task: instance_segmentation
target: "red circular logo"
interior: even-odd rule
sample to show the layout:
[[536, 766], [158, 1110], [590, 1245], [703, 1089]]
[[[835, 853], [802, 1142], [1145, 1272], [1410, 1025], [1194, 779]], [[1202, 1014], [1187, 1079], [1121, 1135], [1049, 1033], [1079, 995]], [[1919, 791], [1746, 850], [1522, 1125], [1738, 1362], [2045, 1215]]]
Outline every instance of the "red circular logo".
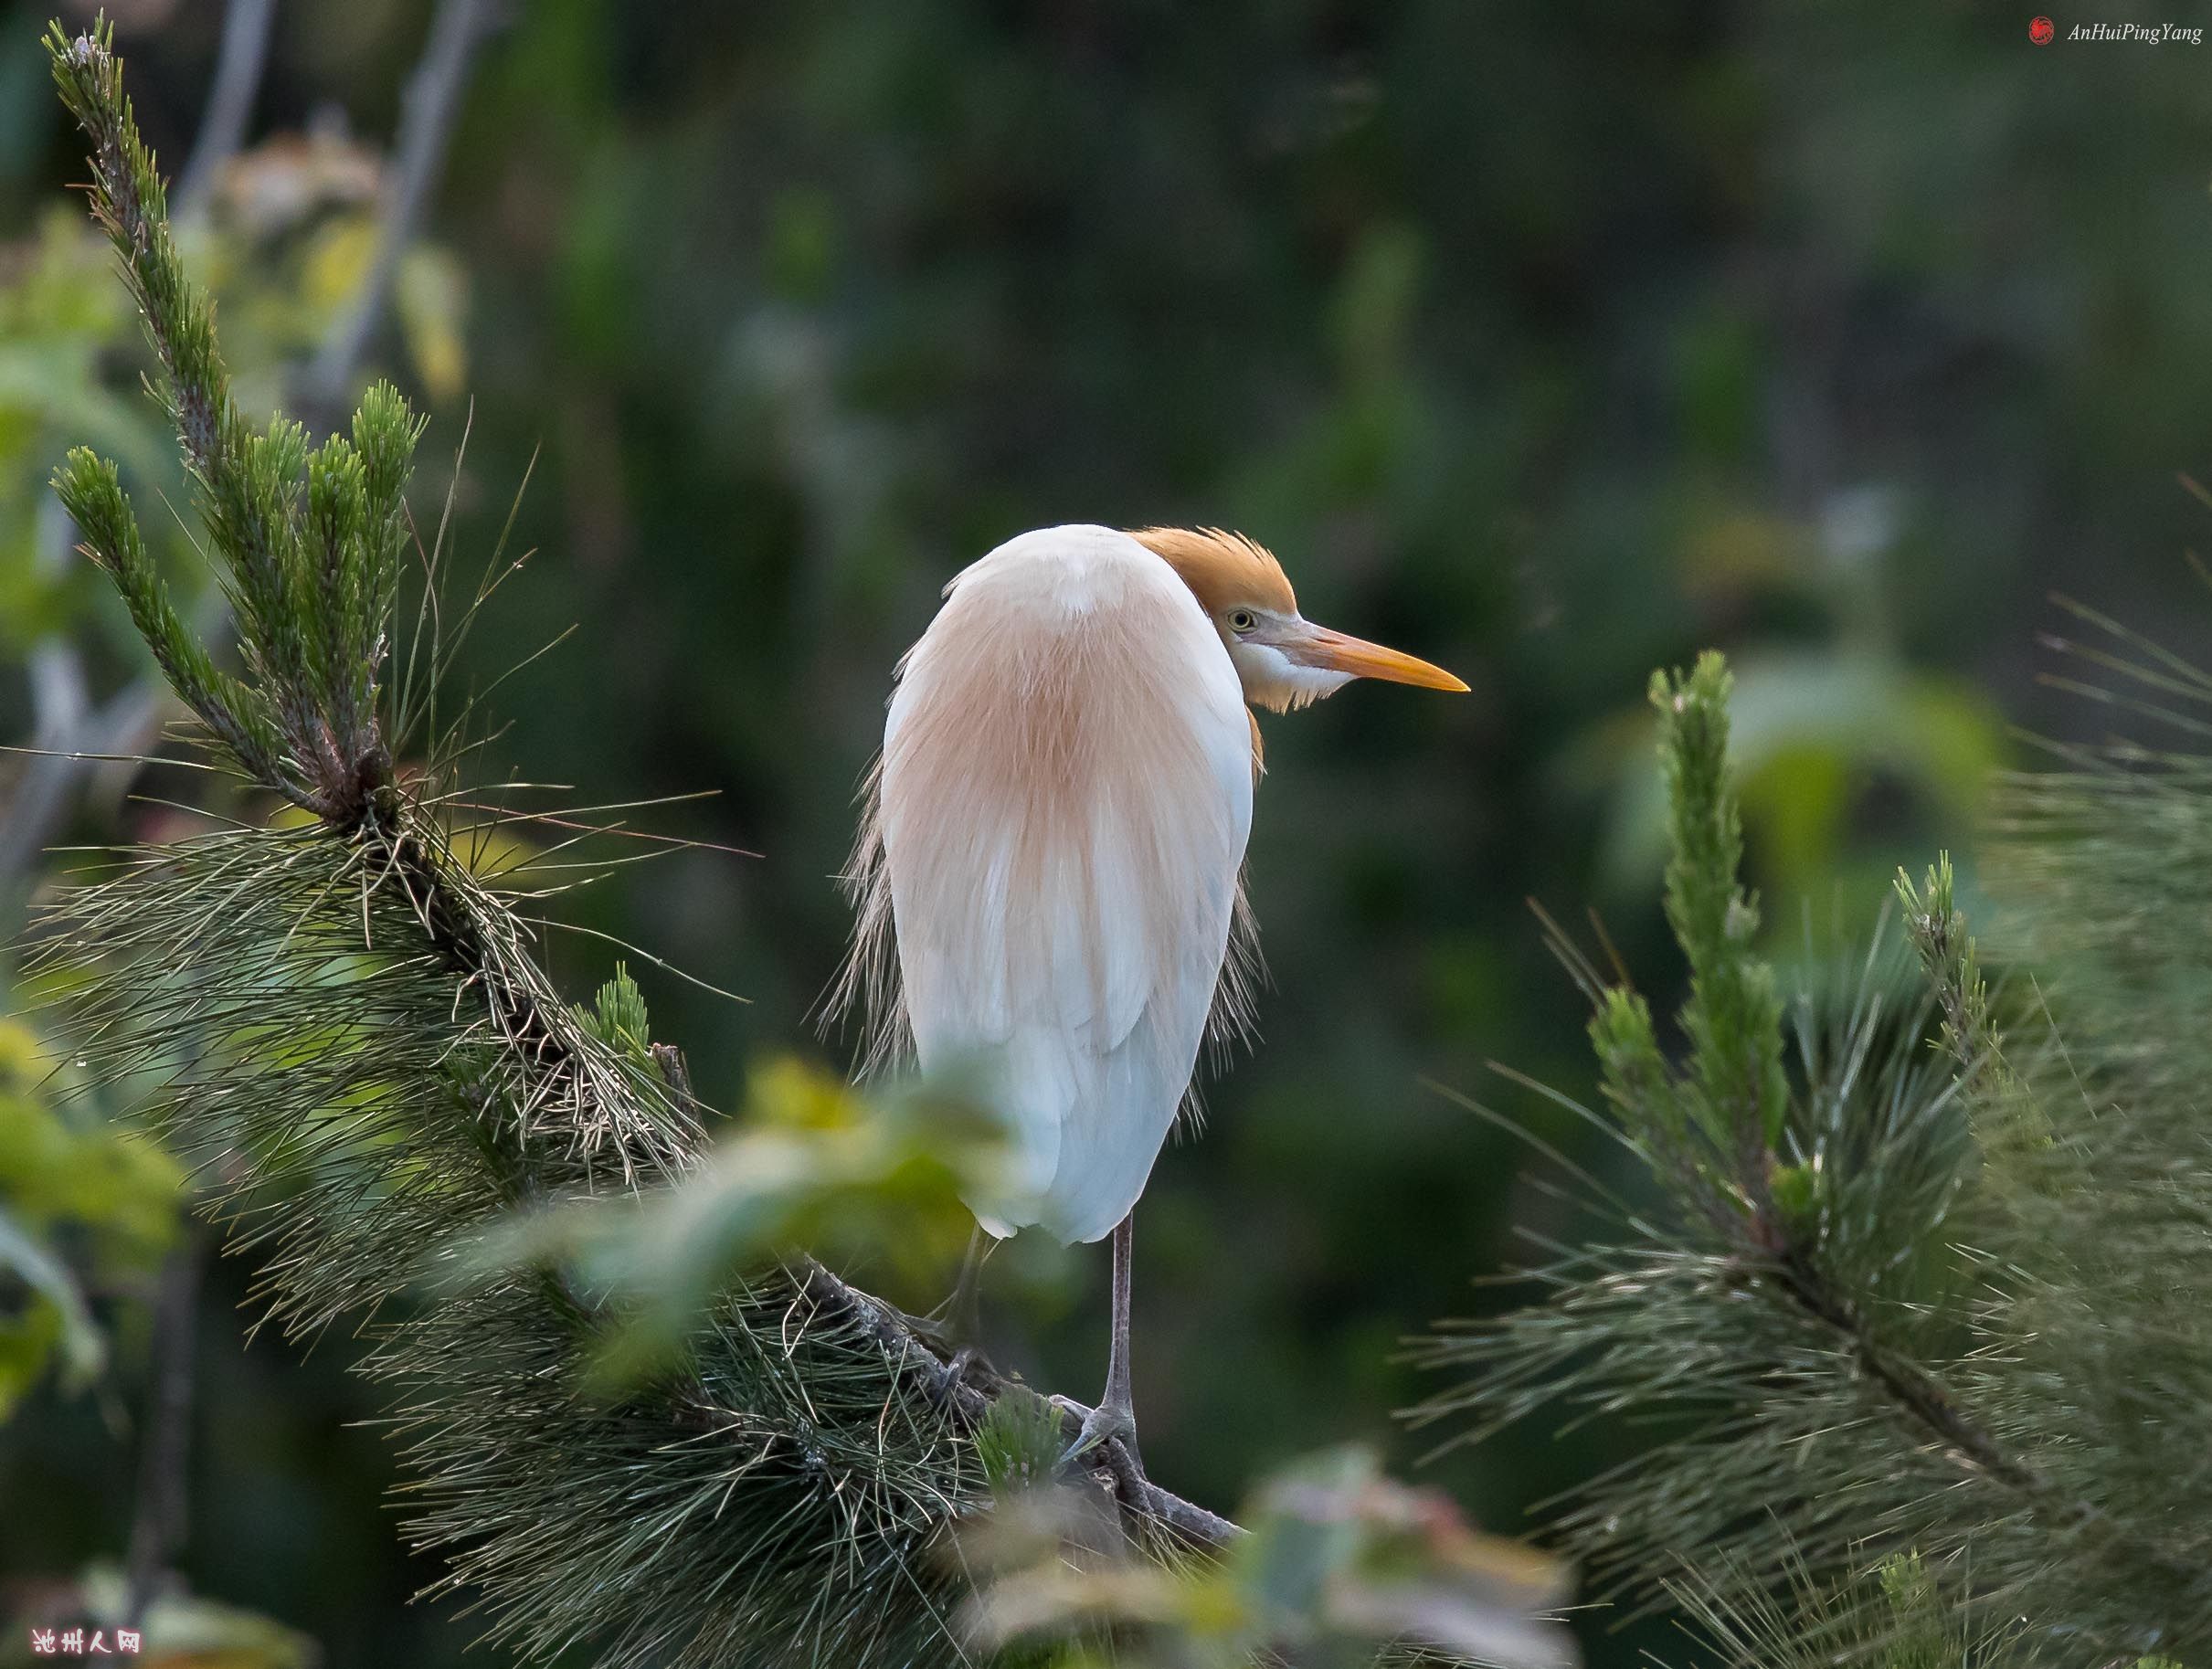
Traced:
[[2028, 27], [2028, 36], [2033, 44], [2042, 46], [2051, 44], [2055, 37], [2055, 26], [2050, 17], [2038, 16], [2032, 19]]

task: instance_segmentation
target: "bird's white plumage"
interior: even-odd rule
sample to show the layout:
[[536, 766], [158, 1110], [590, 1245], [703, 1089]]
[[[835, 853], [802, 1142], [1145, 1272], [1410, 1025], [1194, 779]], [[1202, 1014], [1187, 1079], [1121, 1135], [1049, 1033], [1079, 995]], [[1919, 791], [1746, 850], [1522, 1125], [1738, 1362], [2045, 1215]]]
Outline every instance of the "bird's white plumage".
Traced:
[[945, 605], [902, 663], [886, 727], [874, 820], [908, 1026], [924, 1069], [969, 1063], [982, 1072], [1017, 1134], [1020, 1166], [1001, 1196], [970, 1201], [994, 1234], [1037, 1223], [1067, 1242], [1103, 1238], [1133, 1206], [1184, 1099], [1226, 956], [1254, 801], [1252, 738], [1235, 667], [1203, 608], [1171, 567], [1125, 533], [1070, 525], [1021, 534], [969, 566], [947, 586]]

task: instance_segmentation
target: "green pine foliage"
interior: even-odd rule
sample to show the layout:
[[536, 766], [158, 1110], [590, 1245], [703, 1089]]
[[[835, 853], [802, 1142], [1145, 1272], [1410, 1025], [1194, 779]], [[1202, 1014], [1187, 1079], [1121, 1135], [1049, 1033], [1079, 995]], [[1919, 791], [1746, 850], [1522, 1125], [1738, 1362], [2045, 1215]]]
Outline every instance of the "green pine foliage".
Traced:
[[1887, 1559], [1856, 1590], [1826, 1590], [1802, 1565], [1792, 1571], [1786, 1591], [1721, 1598], [1711, 1581], [1685, 1580], [1669, 1585], [1684, 1611], [1732, 1663], [1772, 1665], [1847, 1661], [1880, 1664], [1882, 1669], [1979, 1669], [2000, 1663], [2025, 1643], [2003, 1621], [1977, 1633], [1945, 1596], [1919, 1555], [1904, 1553]]
[[[1624, 1611], [1678, 1606], [1733, 1663], [2212, 1662], [2212, 1152], [2202, 1140], [2203, 1003], [2212, 994], [2199, 856], [2212, 834], [2212, 776], [2202, 760], [2118, 745], [2009, 783], [1990, 870], [2011, 971], [1994, 988], [1959, 908], [1950, 859], [1898, 889], [1910, 962], [1882, 926], [1856, 977], [1815, 978], [1787, 1007], [1752, 946], [1726, 747], [1726, 671], [1709, 655], [1690, 674], [1656, 681], [1674, 843], [1667, 902], [1689, 971], [1678, 1065], [1654, 1033], [1648, 1004], [1561, 947], [1597, 1007], [1592, 1032], [1621, 1136], [1668, 1196], [1663, 1215], [1618, 1209], [1618, 1233], [1530, 1272], [1548, 1300], [1433, 1341], [1429, 1359], [1464, 1376], [1419, 1414], [1460, 1422], [1459, 1442], [1601, 1411], [1633, 1413], [1661, 1434], [1652, 1451], [1571, 1499], [1551, 1531]], [[2161, 694], [2212, 702], [2212, 681], [2133, 639], [2132, 656], [2097, 652], [2096, 665]], [[2141, 710], [2206, 732], [2168, 701]]]
[[239, 630], [250, 683], [222, 674], [169, 603], [114, 467], [80, 447], [56, 471], [55, 489], [83, 534], [86, 552], [110, 574], [172, 684], [249, 778], [276, 787], [302, 808], [340, 822], [357, 817], [392, 769], [376, 719], [376, 674], [383, 666], [406, 532], [404, 495], [422, 424], [389, 386], [373, 387], [354, 417], [351, 438], [337, 435], [311, 449], [304, 426], [279, 415], [257, 432], [232, 398], [206, 291], [188, 278], [171, 235], [164, 183], [135, 127], [108, 25], [72, 38], [56, 23], [46, 39], [62, 101], [92, 143], [91, 214], [108, 235], [162, 369], [160, 388]]
[[1691, 1072], [1678, 1076], [1668, 1068], [1656, 1040], [1648, 1004], [1624, 988], [1606, 991], [1592, 1028], [1608, 1098], [1630, 1118], [1644, 1121], [1643, 1135], [1687, 1199], [1707, 1205], [1733, 1191], [1735, 1208], [1757, 1213], [1768, 1190], [1768, 1168], [1754, 1161], [1778, 1141], [1788, 1095], [1781, 1063], [1781, 1011], [1771, 970], [1752, 953], [1758, 923], [1757, 903], [1737, 883], [1742, 844], [1741, 809], [1726, 784], [1728, 672], [1720, 657], [1708, 654], [1688, 676], [1655, 673], [1650, 694], [1660, 721], [1674, 854], [1666, 872], [1667, 914], [1689, 962], [1690, 994], [1679, 1021], [1693, 1046]]
[[373, 721], [374, 691], [404, 536], [400, 505], [420, 425], [394, 390], [374, 390], [356, 416], [353, 440], [335, 436], [311, 453], [303, 426], [280, 417], [254, 432], [232, 398], [206, 291], [187, 277], [170, 232], [164, 184], [135, 128], [108, 26], [71, 39], [57, 23], [47, 38], [62, 101], [92, 143], [92, 216], [109, 236], [163, 370], [161, 389], [239, 629], [251, 684], [220, 672], [167, 599], [114, 468], [80, 447], [57, 470], [54, 487], [83, 534], [85, 550], [109, 572], [172, 684], [251, 780], [270, 782], [303, 808], [344, 820], [382, 785], [391, 767]]
[[[675, 1051], [651, 1046], [642, 994], [621, 971], [586, 1011], [551, 989], [516, 903], [530, 873], [477, 874], [483, 814], [456, 807], [456, 732], [421, 736], [391, 681], [401, 562], [410, 544], [404, 492], [421, 424], [393, 389], [373, 388], [345, 434], [316, 443], [286, 418], [253, 428], [231, 398], [206, 294], [186, 277], [169, 231], [161, 179], [133, 125], [109, 28], [48, 37], [60, 95], [91, 141], [91, 202], [143, 314], [209, 550], [233, 604], [245, 676], [224, 672], [164, 595], [114, 465], [80, 449], [57, 472], [56, 489], [223, 766], [304, 814], [122, 854], [53, 907], [38, 933], [40, 965], [56, 973], [93, 1083], [127, 1083], [151, 1096], [162, 1131], [259, 1266], [265, 1317], [302, 1342], [334, 1325], [365, 1326], [375, 1344], [364, 1370], [393, 1389], [394, 1423], [417, 1477], [404, 1534], [449, 1556], [449, 1585], [476, 1585], [498, 1641], [545, 1658], [587, 1641], [605, 1664], [902, 1664], [945, 1642], [958, 1583], [926, 1550], [989, 1487], [967, 1432], [987, 1405], [969, 1387], [947, 1393], [941, 1367], [888, 1310], [804, 1261], [730, 1283], [651, 1382], [610, 1397], [588, 1379], [593, 1343], [619, 1322], [619, 1305], [563, 1270], [519, 1269], [490, 1280], [439, 1278], [514, 1211], [647, 1191], [698, 1171], [705, 1146]], [[429, 748], [425, 771], [401, 778], [393, 759], [410, 745]]]

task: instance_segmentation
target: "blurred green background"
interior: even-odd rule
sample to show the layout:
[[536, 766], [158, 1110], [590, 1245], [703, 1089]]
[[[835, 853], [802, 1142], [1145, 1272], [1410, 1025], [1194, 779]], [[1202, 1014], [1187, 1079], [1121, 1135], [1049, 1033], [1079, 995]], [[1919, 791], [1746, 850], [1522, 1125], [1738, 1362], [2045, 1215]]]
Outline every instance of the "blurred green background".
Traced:
[[[513, 4], [478, 53], [425, 221], [366, 355], [433, 413], [420, 510], [432, 512], [474, 407], [454, 525], [465, 569], [492, 548], [526, 472], [513, 545], [537, 553], [471, 638], [462, 676], [484, 686], [573, 622], [577, 632], [500, 687], [496, 766], [594, 803], [715, 790], [640, 820], [724, 846], [624, 870], [560, 905], [564, 919], [634, 940], [748, 1001], [738, 1007], [632, 964], [712, 1103], [789, 1055], [841, 1072], [852, 1043], [813, 1027], [849, 926], [836, 876], [895, 661], [957, 569], [1016, 531], [1064, 521], [1223, 523], [1275, 549], [1312, 617], [1443, 662], [1475, 686], [1456, 700], [1374, 685], [1271, 722], [1250, 872], [1270, 971], [1257, 1049], [1209, 1085], [1204, 1138], [1169, 1148], [1139, 1211], [1136, 1373], [1147, 1463], [1172, 1488], [1224, 1507], [1270, 1459], [1366, 1434], [1409, 1467], [1427, 1442], [1390, 1424], [1425, 1388], [1395, 1357], [1403, 1336], [1500, 1300], [1467, 1284], [1583, 1226], [1518, 1143], [1434, 1086], [1480, 1098], [1610, 1175], [1604, 1144], [1485, 1062], [1588, 1094], [1580, 1002], [1545, 954], [1527, 899], [1577, 924], [1592, 908], [1645, 988], [1671, 1001], [1678, 977], [1656, 902], [1660, 827], [1642, 693], [1650, 669], [1713, 644], [1735, 660], [1753, 871], [1780, 956], [1832, 918], [1869, 921], [1894, 866], [1970, 843], [1984, 774], [2033, 755], [2005, 728], [2093, 734], [2097, 716], [2036, 681], [2053, 587], [2212, 655], [2184, 553], [2206, 514], [2176, 484], [2212, 438], [2212, 121], [2202, 48], [2028, 44], [2025, 8], [1951, 0], [1625, 8], [1602, 3], [661, 5]], [[43, 478], [71, 441], [115, 451], [140, 494], [176, 491], [133, 320], [64, 186], [83, 170], [46, 82], [39, 7], [0, 7], [0, 740], [38, 743], [61, 650], [97, 705], [144, 673], [122, 610], [55, 541]], [[333, 1666], [460, 1662], [465, 1599], [405, 1603], [439, 1569], [402, 1551], [383, 1492], [396, 1471], [340, 1337], [308, 1358], [246, 1332], [246, 1268], [210, 1266], [198, 1308], [185, 1572], [199, 1593], [304, 1631]], [[189, 235], [250, 404], [285, 399], [366, 271], [386, 155], [434, 7], [398, 0], [282, 0], [246, 139]], [[1, 1275], [0, 1610], [20, 1618], [129, 1538], [158, 1232], [116, 1230], [144, 1174], [80, 1206], [58, 1199], [87, 1114], [47, 1109], [29, 1069], [0, 1082], [0, 1195], [83, 1270], [111, 1349], [83, 1374], [32, 1334], [26, 1277]], [[1015, 1245], [986, 1287], [994, 1348], [1032, 1378], [1086, 1397], [1103, 1370], [1106, 1254]], [[214, 0], [124, 0], [116, 16], [142, 124], [171, 166], [192, 150], [225, 15]], [[1494, 1530], [1634, 1440], [1612, 1429], [1448, 1455], [1427, 1472]], [[45, 840], [159, 836], [176, 817], [112, 769], [73, 783]], [[7, 930], [58, 867], [0, 843]], [[607, 945], [561, 934], [549, 954], [578, 997], [608, 971]], [[23, 825], [34, 762], [0, 757], [0, 830]], [[137, 780], [154, 800], [198, 792], [180, 772]], [[1592, 1638], [1598, 1661], [1628, 1662], [1643, 1636]], [[206, 588], [180, 533], [174, 583]]]

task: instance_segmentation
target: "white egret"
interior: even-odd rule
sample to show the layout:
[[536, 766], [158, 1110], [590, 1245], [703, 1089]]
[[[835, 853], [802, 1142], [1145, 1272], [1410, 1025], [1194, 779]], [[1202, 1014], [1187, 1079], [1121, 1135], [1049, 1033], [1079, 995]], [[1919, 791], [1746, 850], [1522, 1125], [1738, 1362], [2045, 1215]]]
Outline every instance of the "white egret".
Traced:
[[1106, 1389], [1076, 1447], [1119, 1436], [1137, 1456], [1129, 1379], [1130, 1213], [1186, 1095], [1209, 1018], [1230, 1032], [1241, 1027], [1242, 873], [1262, 750], [1248, 702], [1281, 712], [1326, 697], [1359, 676], [1459, 692], [1468, 686], [1431, 663], [1307, 623], [1277, 560], [1250, 539], [1219, 531], [1067, 525], [1011, 538], [954, 577], [929, 628], [900, 661], [852, 872], [859, 918], [849, 989], [873, 996], [879, 1047], [911, 1045], [924, 1071], [961, 1063], [979, 1068], [1012, 1130], [1017, 1160], [1003, 1189], [968, 1201], [993, 1237], [1037, 1224], [1067, 1244], [1113, 1236], [1113, 1320]]

